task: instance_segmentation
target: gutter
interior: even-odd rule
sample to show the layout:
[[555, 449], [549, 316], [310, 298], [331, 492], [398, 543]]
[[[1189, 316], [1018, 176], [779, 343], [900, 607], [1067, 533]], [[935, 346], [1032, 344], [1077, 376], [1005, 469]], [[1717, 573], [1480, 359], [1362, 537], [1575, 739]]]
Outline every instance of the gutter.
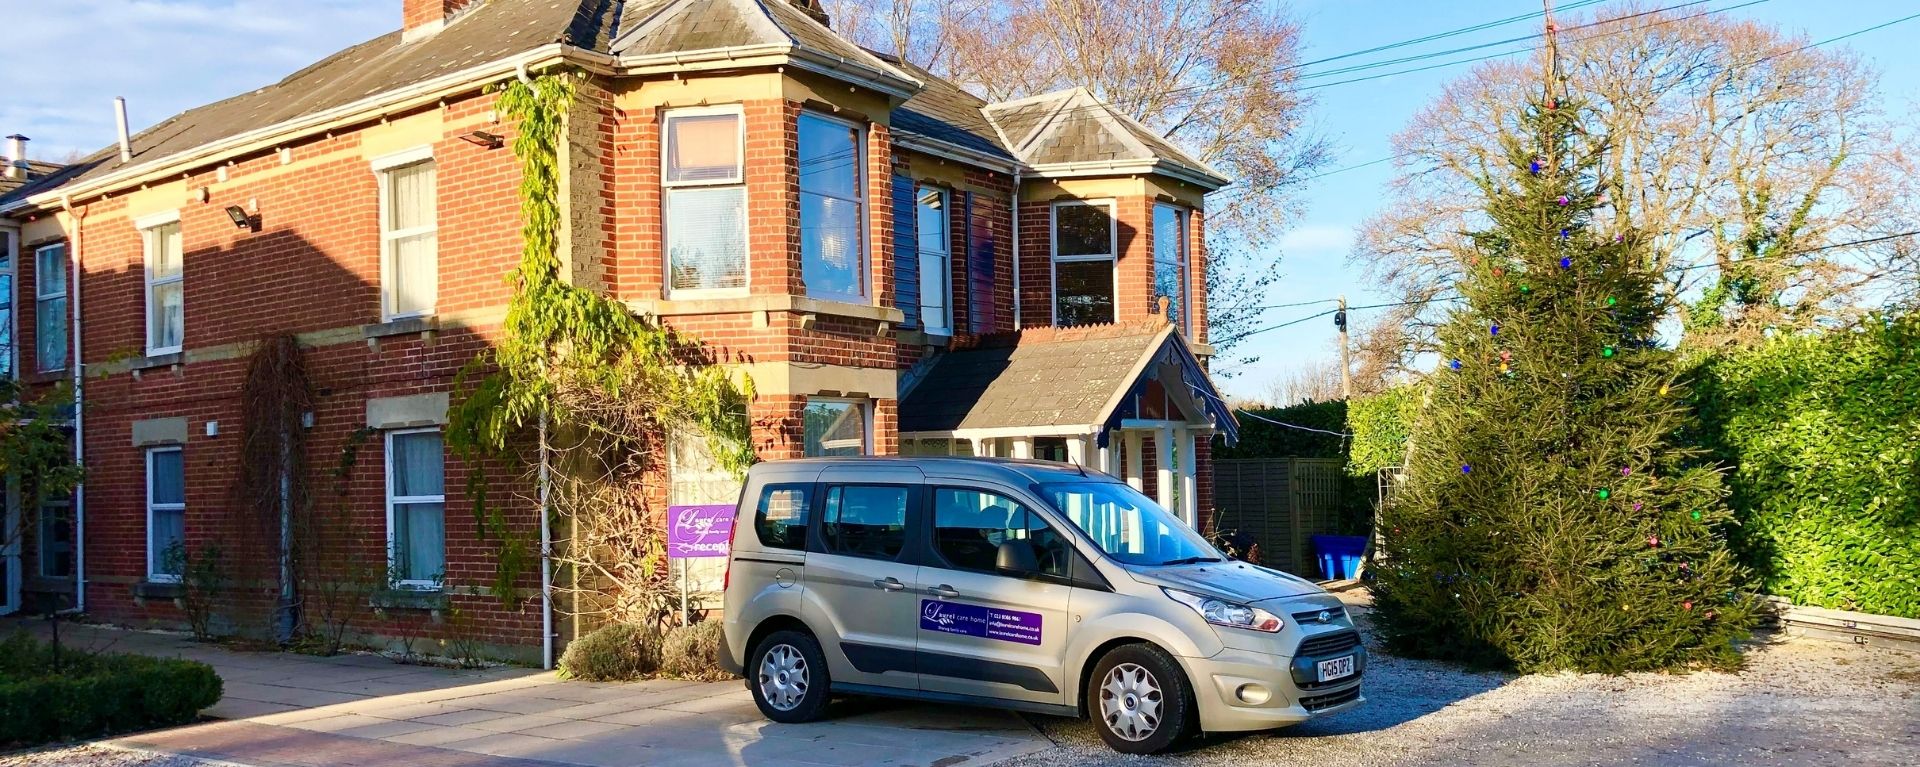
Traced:
[[902, 148], [977, 166], [1002, 173], [1017, 173], [1023, 166], [1016, 160], [998, 156], [899, 128], [892, 128], [891, 132], [894, 139]]
[[1231, 180], [1179, 165], [1160, 159], [1148, 160], [1106, 161], [1055, 163], [1032, 166], [1033, 170], [1042, 177], [1059, 178], [1112, 175], [1124, 173], [1135, 174], [1161, 174], [1198, 185], [1210, 192], [1231, 185]]

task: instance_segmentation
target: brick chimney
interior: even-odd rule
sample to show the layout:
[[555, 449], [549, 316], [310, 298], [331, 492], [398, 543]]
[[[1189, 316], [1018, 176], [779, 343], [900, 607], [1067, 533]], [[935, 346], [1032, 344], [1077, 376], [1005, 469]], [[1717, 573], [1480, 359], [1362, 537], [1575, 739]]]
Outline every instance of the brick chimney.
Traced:
[[797, 7], [824, 26], [830, 26], [829, 16], [822, 5], [821, 0], [789, 0], [791, 4]]
[[482, 0], [402, 0], [402, 28], [403, 42], [410, 42], [433, 35], [459, 14], [471, 7], [479, 5]]

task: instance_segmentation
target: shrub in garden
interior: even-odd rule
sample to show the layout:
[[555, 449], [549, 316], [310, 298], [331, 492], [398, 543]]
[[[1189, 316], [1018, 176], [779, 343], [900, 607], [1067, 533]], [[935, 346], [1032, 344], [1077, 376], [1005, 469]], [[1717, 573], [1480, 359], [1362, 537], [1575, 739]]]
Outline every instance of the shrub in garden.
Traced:
[[1734, 536], [1743, 560], [1758, 574], [1767, 592], [1801, 604], [1920, 618], [1920, 314], [1894, 320], [1874, 319], [1859, 330], [1777, 338], [1754, 350], [1719, 354], [1705, 363], [1695, 398], [1703, 422], [1702, 441], [1730, 468], [1731, 503], [1741, 524]]
[[678, 678], [708, 681], [723, 679], [730, 676], [718, 666], [719, 655], [723, 632], [721, 623], [717, 621], [703, 621], [684, 626], [676, 626], [667, 632], [661, 644], [661, 672]]
[[102, 736], [193, 722], [199, 711], [216, 703], [222, 695], [222, 682], [210, 666], [199, 662], [133, 655], [78, 653], [70, 649], [59, 651], [57, 672], [55, 649], [21, 633], [0, 641], [0, 745], [27, 745]]
[[630, 681], [646, 677], [659, 669], [660, 649], [660, 636], [657, 631], [632, 624], [617, 623], [601, 627], [571, 642], [558, 662], [561, 678], [588, 681]]

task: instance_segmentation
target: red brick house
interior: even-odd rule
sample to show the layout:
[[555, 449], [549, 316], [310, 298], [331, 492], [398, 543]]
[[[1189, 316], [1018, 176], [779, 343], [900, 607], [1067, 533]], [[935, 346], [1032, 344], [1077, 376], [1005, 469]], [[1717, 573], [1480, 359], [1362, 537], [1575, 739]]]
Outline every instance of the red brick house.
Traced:
[[[262, 534], [233, 512], [246, 358], [263, 338], [291, 332], [305, 351], [314, 401], [305, 436], [306, 462], [316, 473], [340, 463], [345, 492], [337, 517], [359, 525], [338, 556], [388, 564], [399, 592], [363, 630], [368, 638], [476, 636], [497, 653], [536, 658], [568, 634], [540, 598], [510, 608], [484, 592], [495, 576], [494, 548], [477, 538], [461, 467], [440, 441], [455, 372], [498, 335], [519, 250], [515, 127], [495, 113], [487, 85], [565, 67], [585, 72], [564, 145], [561, 257], [567, 277], [697, 338], [753, 379], [760, 457], [970, 453], [1073, 461], [1123, 475], [1202, 525], [1210, 507], [1209, 443], [1236, 428], [1207, 376], [1202, 197], [1228, 180], [1081, 89], [992, 105], [921, 69], [859, 48], [833, 32], [813, 0], [631, 0], [621, 3], [508, 0], [400, 0], [403, 29], [341, 52], [266, 88], [182, 113], [89, 158], [0, 193], [0, 241], [12, 286], [13, 370], [28, 383], [73, 385], [84, 403], [73, 423], [85, 487], [48, 507], [12, 552], [1, 610], [19, 607], [22, 593], [54, 594], [98, 620], [178, 625], [181, 569], [163, 551], [225, 544], [239, 552]], [[672, 503], [732, 502], [731, 481], [676, 450], [665, 494]], [[255, 578], [235, 588], [271, 610], [272, 585]]]

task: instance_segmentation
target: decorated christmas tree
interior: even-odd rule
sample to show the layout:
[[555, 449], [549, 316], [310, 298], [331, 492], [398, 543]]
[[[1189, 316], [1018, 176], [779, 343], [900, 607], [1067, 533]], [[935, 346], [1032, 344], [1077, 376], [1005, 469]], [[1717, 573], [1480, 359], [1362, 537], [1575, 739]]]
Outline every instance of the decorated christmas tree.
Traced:
[[1384, 545], [1375, 594], [1383, 636], [1397, 652], [1533, 671], [1614, 671], [1738, 664], [1735, 642], [1750, 624], [1754, 606], [1725, 539], [1731, 520], [1718, 472], [1675, 438], [1691, 418], [1673, 356], [1655, 337], [1661, 311], [1644, 237], [1593, 215], [1606, 204], [1596, 187], [1605, 141], [1578, 131], [1580, 102], [1548, 94], [1529, 106], [1501, 148], [1511, 172], [1487, 188], [1486, 229], [1475, 233], [1458, 288], [1462, 301], [1438, 334], [1442, 354], [1409, 442], [1406, 482], [1379, 515]]

